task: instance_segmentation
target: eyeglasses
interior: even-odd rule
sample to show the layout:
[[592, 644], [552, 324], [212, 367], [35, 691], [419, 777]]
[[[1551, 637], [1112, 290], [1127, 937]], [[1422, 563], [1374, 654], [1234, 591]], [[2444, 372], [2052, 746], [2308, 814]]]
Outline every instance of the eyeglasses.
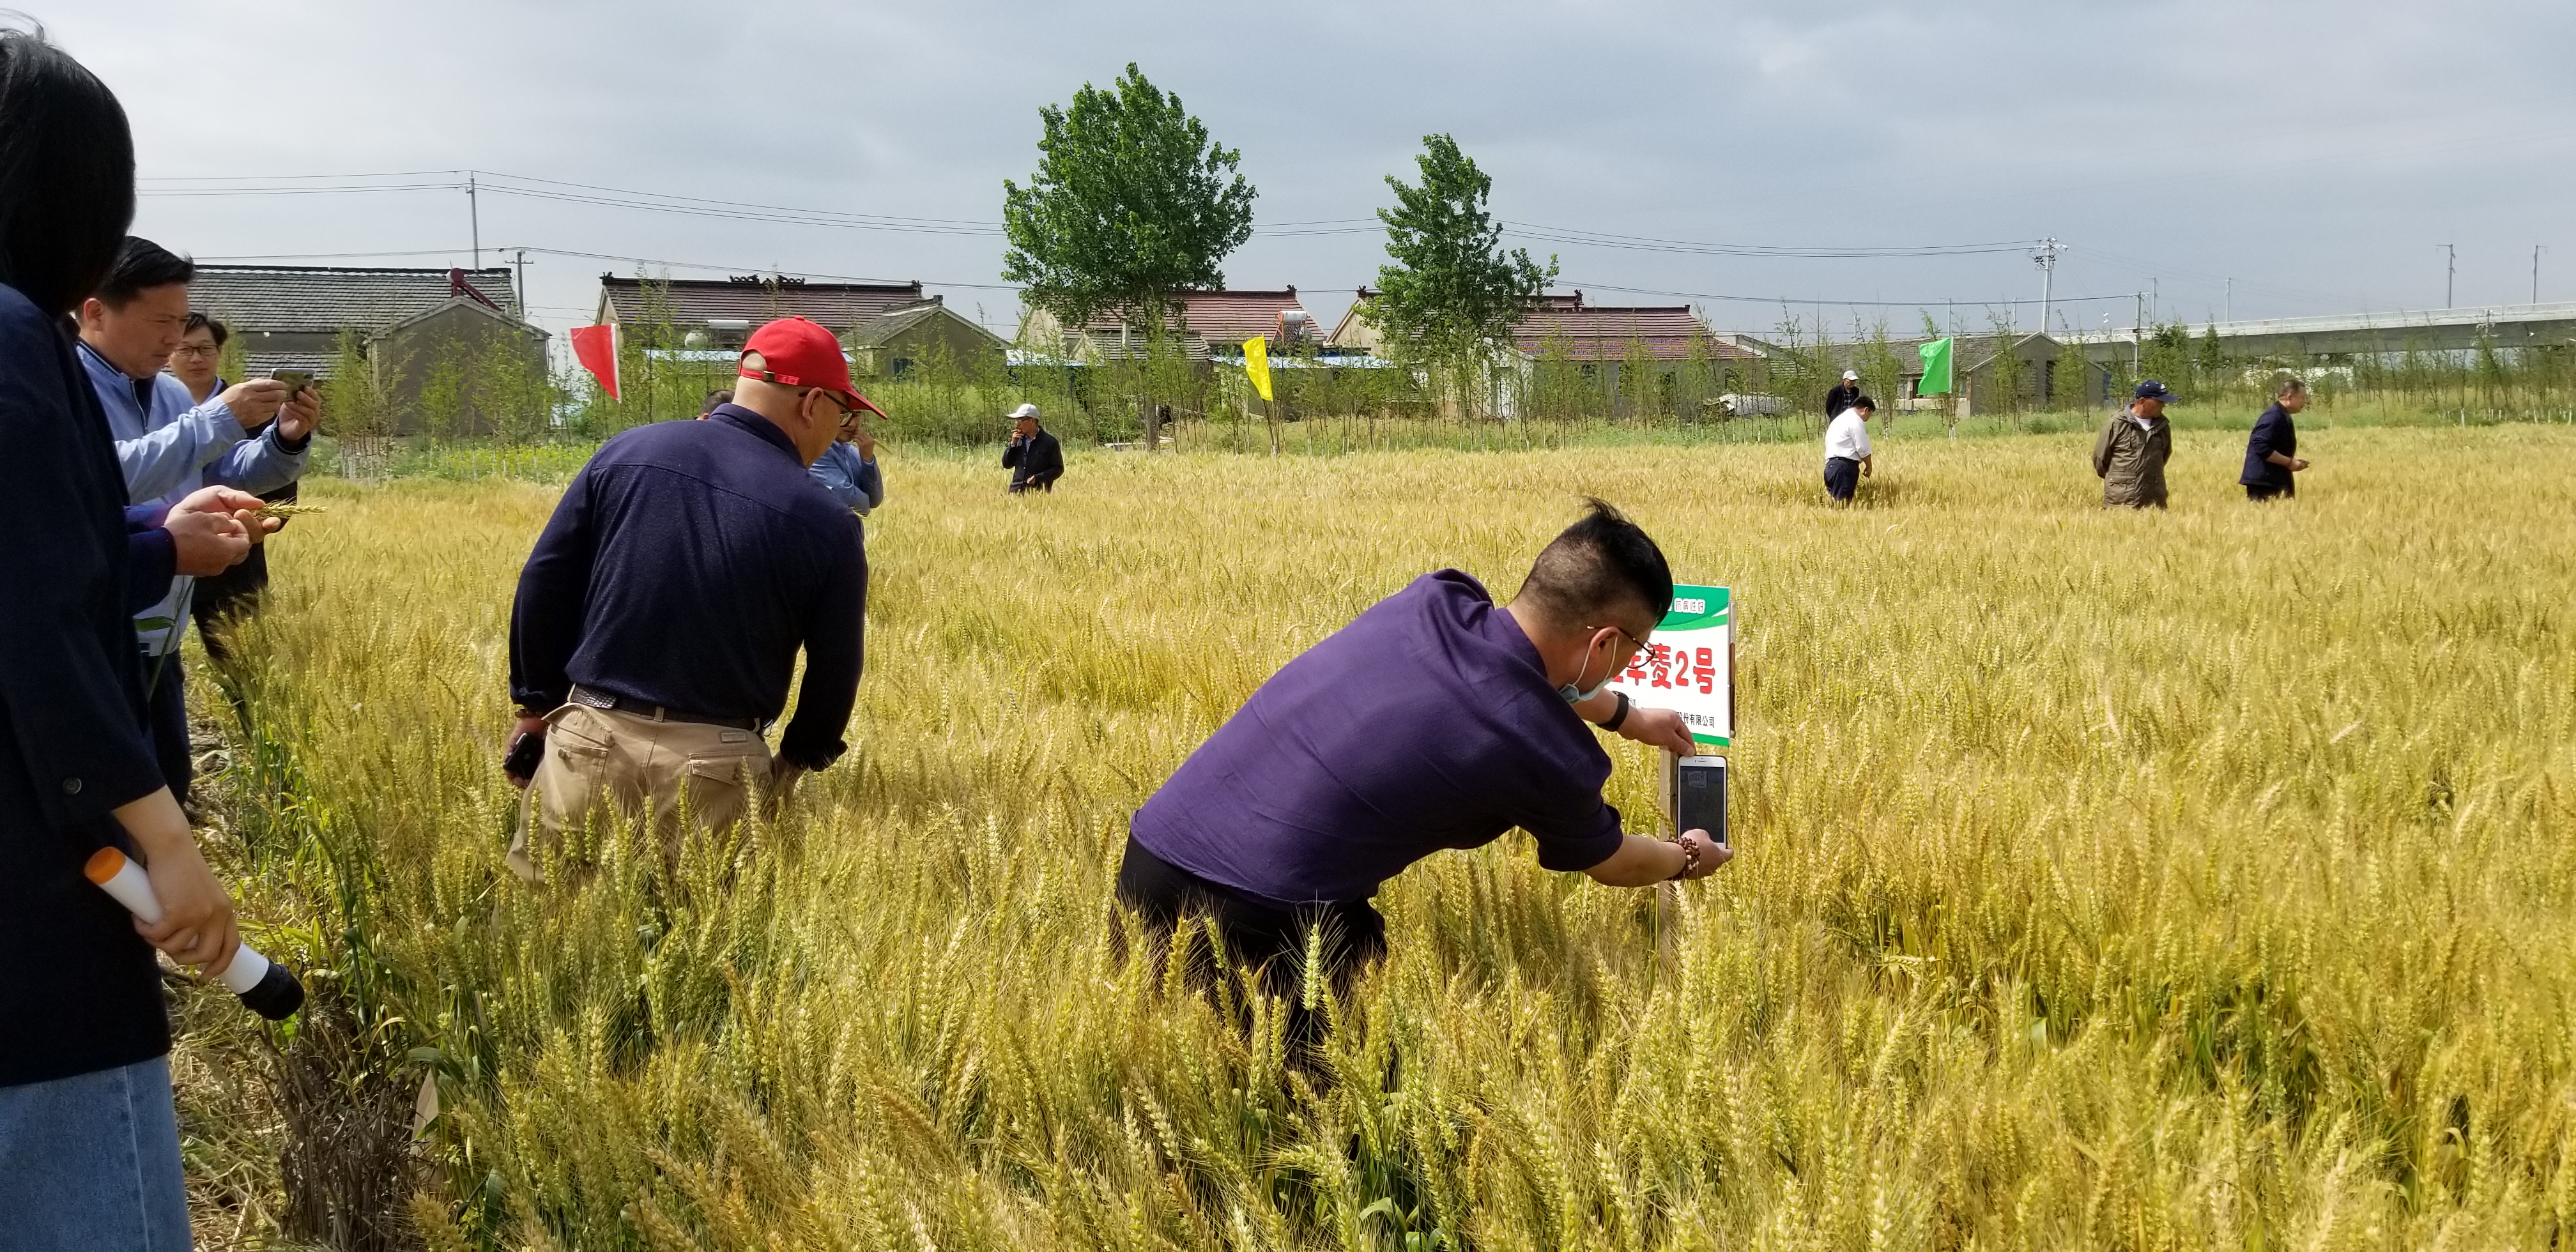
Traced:
[[[1609, 624], [1608, 628], [1615, 630], [1638, 650], [1642, 652], [1650, 649], [1650, 645], [1629, 632], [1623, 627], [1614, 623]], [[1596, 631], [1602, 628], [1601, 626], [1587, 627], [1587, 631]]]
[[220, 355], [220, 349], [212, 345], [200, 346], [182, 344], [173, 350], [172, 355], [176, 357], [216, 357]]
[[819, 395], [831, 401], [838, 409], [840, 413], [839, 421], [846, 422], [856, 415], [860, 410], [846, 401], [841, 394], [826, 388], [817, 387], [810, 389], [810, 394]]

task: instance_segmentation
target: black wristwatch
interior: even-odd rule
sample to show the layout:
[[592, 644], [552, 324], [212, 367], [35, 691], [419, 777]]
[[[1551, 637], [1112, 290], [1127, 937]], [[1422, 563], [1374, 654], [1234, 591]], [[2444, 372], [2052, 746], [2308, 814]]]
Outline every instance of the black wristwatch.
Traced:
[[1624, 691], [1613, 691], [1618, 706], [1612, 715], [1598, 724], [1601, 730], [1616, 733], [1631, 710], [1631, 701]]

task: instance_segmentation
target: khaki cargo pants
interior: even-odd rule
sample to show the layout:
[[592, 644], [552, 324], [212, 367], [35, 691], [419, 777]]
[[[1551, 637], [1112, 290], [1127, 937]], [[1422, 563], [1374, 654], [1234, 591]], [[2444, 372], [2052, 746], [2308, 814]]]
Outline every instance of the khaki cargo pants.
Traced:
[[597, 863], [599, 835], [614, 829], [602, 821], [609, 816], [632, 820], [649, 811], [666, 864], [676, 864], [682, 841], [682, 814], [698, 829], [720, 830], [742, 819], [771, 773], [771, 755], [761, 736], [749, 730], [691, 722], [663, 721], [631, 712], [568, 703], [550, 713], [545, 752], [524, 795], [518, 825], [506, 860], [514, 871], [531, 882], [544, 882], [541, 859]]

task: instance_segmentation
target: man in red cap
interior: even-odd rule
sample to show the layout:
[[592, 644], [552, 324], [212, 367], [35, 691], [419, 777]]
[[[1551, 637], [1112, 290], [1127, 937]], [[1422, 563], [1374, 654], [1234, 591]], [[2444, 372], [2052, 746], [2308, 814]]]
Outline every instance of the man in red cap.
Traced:
[[[838, 755], [860, 675], [867, 571], [858, 521], [807, 476], [850, 412], [869, 404], [851, 387], [846, 360], [830, 332], [800, 317], [761, 326], [742, 352], [733, 398], [699, 419], [640, 426], [608, 440], [567, 489], [521, 574], [511, 620], [511, 685], [519, 719], [504, 773], [527, 791], [508, 863], [525, 878], [543, 882], [550, 868], [595, 861], [594, 818], [650, 813], [666, 860], [679, 852], [682, 813], [708, 830], [738, 821], [761, 786], [775, 807], [802, 772], [827, 767]], [[796, 712], [772, 758], [763, 735], [784, 708], [800, 647], [806, 664]]]

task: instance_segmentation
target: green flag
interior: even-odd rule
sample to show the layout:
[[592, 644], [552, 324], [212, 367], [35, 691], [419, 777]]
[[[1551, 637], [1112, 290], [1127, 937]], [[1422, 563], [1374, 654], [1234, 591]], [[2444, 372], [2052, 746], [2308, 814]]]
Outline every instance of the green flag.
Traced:
[[1919, 352], [1923, 367], [1923, 373], [1916, 391], [1917, 395], [1949, 394], [1952, 390], [1952, 338], [1944, 338], [1921, 345]]

